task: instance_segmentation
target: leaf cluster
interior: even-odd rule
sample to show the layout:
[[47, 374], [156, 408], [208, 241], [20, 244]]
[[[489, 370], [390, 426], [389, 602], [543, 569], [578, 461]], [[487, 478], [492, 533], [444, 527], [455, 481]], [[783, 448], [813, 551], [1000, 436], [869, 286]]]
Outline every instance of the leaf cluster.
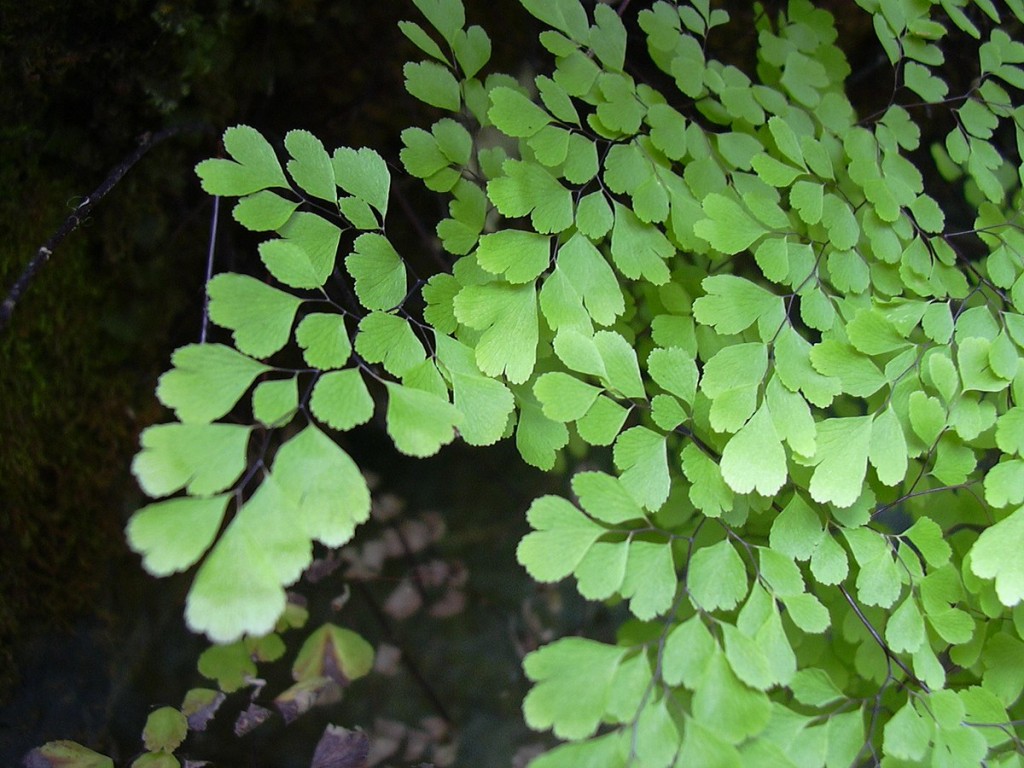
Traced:
[[[368, 422], [378, 411], [398, 451], [427, 457], [457, 438], [475, 446], [511, 439], [527, 464], [551, 470], [572, 456], [610, 456], [606, 464], [571, 476], [571, 497], [545, 496], [532, 503], [518, 560], [541, 583], [572, 578], [586, 599], [625, 603], [629, 614], [613, 642], [563, 637], [527, 656], [526, 721], [564, 741], [532, 766], [847, 765], [1018, 765], [1024, 572], [1017, 555], [1024, 542], [1024, 241], [1021, 237], [1022, 159], [993, 138], [1002, 130], [1024, 141], [1019, 94], [1024, 47], [1003, 30], [1024, 22], [1024, 5], [860, 0], [891, 63], [891, 102], [876, 115], [859, 116], [846, 93], [850, 70], [831, 14], [806, 0], [756, 12], [757, 64], [753, 73], [712, 58], [707, 41], [728, 32], [729, 15], [704, 0], [657, 2], [638, 15], [648, 58], [672, 87], [659, 90], [631, 74], [625, 25], [613, 7], [599, 2], [589, 13], [578, 0], [521, 0], [547, 28], [540, 36], [553, 66], [527, 83], [484, 71], [491, 49], [486, 32], [466, 25], [460, 0], [415, 0], [427, 23], [404, 22], [401, 29], [426, 57], [405, 70], [408, 91], [444, 114], [431, 126], [402, 132], [404, 169], [449, 202], [436, 234], [453, 260], [450, 270], [422, 280], [386, 236], [390, 169], [371, 150], [328, 149], [307, 132], [288, 133], [285, 163], [266, 138], [244, 126], [224, 134], [229, 159], [207, 160], [196, 169], [208, 193], [239, 198], [234, 216], [243, 226], [273, 235], [258, 248], [268, 281], [227, 273], [209, 282], [210, 316], [234, 341], [179, 349], [157, 392], [178, 420], [146, 430], [134, 468], [146, 493], [165, 498], [136, 513], [127, 532], [149, 571], [162, 575], [200, 564], [187, 603], [189, 625], [222, 643], [269, 632], [285, 607], [284, 589], [310, 563], [311, 541], [340, 546], [369, 513], [365, 481], [331, 435]], [[940, 68], [947, 49], [978, 39], [975, 83], [968, 94], [950, 96]], [[933, 185], [948, 184], [975, 219], [971, 231], [952, 231]], [[953, 117], [946, 141], [922, 148], [919, 122], [938, 109]], [[272, 458], [251, 463], [252, 444], [281, 429], [286, 436]], [[289, 346], [306, 366], [288, 367]]]

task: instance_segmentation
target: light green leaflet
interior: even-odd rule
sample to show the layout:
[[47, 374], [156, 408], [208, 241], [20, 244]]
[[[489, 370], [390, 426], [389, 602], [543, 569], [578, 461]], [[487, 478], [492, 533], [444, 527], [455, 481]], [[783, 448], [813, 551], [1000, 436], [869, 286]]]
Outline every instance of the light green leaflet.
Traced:
[[315, 538], [331, 546], [338, 546], [352, 537], [355, 526], [369, 516], [370, 499], [364, 478], [350, 458], [333, 441], [311, 425], [280, 447], [271, 470], [251, 498], [242, 505], [199, 569], [186, 603], [186, 619], [191, 627], [222, 643], [234, 641], [244, 633], [258, 636], [269, 632], [283, 609], [284, 586], [294, 582], [312, 558], [311, 540]]
[[355, 241], [354, 250], [345, 260], [346, 268], [355, 281], [355, 290], [361, 304], [369, 310], [390, 310], [400, 305], [407, 295], [407, 278], [405, 266], [400, 256], [385, 236], [373, 233], [367, 233], [359, 236]]
[[320, 288], [333, 270], [341, 233], [338, 227], [318, 215], [301, 212], [293, 215], [280, 230], [282, 238], [263, 242], [259, 248], [260, 257], [274, 277], [287, 286], [298, 288]]
[[355, 150], [345, 147], [335, 149], [331, 161], [337, 185], [350, 194], [376, 210], [382, 219], [387, 213], [390, 185], [390, 174], [384, 160], [378, 153], [366, 148]]
[[245, 451], [251, 428], [242, 425], [193, 423], [189, 424], [170, 423], [152, 426], [143, 431], [141, 438], [142, 449], [133, 460], [132, 471], [143, 490], [152, 498], [169, 495], [183, 488], [190, 494], [196, 496], [207, 496], [224, 490], [237, 480], [244, 470], [246, 459]]
[[259, 375], [272, 369], [235, 351], [232, 347], [216, 344], [196, 344], [179, 348], [172, 356], [173, 369], [160, 376], [156, 394], [161, 402], [173, 409], [181, 422], [208, 423], [225, 415], [230, 411]]
[[534, 368], [539, 333], [536, 291], [532, 282], [519, 286], [500, 284], [472, 285], [465, 288], [456, 295], [454, 303], [455, 318], [461, 323], [482, 333], [476, 347], [476, 363], [483, 373], [493, 377], [504, 375], [511, 383], [522, 383], [528, 379]]
[[273, 148], [261, 134], [247, 126], [236, 126], [226, 131], [223, 138], [224, 146], [234, 160], [216, 159], [203, 161], [196, 168], [196, 172], [200, 177], [205, 191], [212, 195], [242, 196], [271, 187], [289, 187]]
[[215, 323], [233, 331], [233, 338], [239, 351], [257, 358], [266, 358], [280, 350], [288, 341], [296, 311], [303, 301], [293, 295], [274, 288], [248, 276], [228, 273], [215, 276], [208, 285], [210, 319]]

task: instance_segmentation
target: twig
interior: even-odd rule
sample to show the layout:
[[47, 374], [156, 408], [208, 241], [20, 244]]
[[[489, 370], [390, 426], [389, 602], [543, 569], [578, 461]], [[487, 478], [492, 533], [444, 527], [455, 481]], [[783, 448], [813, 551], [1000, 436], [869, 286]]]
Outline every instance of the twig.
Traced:
[[192, 123], [176, 126], [154, 133], [143, 134], [138, 141], [138, 147], [124, 160], [112, 170], [100, 186], [82, 200], [51, 237], [41, 246], [17, 279], [0, 306], [0, 332], [6, 327], [17, 303], [28, 286], [42, 267], [49, 259], [59, 244], [72, 232], [77, 229], [90, 212], [94, 205], [100, 201], [149, 150], [166, 139], [183, 132], [210, 131], [210, 125]]
[[859, 606], [846, 589], [843, 584], [839, 584], [838, 588], [857, 616], [888, 659], [901, 669], [907, 676], [910, 681], [926, 693], [930, 693], [929, 686], [917, 677], [914, 673], [892, 650], [886, 643], [862, 611]]
[[206, 268], [206, 272], [203, 290], [204, 302], [200, 339], [200, 343], [206, 342], [209, 319], [209, 296], [207, 288], [212, 278], [219, 214], [219, 196], [214, 196], [214, 200]]

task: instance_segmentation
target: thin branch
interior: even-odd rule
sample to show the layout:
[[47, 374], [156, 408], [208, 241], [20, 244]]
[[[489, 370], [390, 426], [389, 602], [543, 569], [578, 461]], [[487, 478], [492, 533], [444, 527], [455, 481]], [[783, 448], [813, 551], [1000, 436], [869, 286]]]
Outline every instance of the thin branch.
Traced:
[[214, 261], [219, 213], [220, 196], [214, 196], [214, 200], [210, 233], [205, 279], [203, 289], [204, 303], [200, 339], [200, 343], [206, 343], [209, 320], [209, 296], [207, 288], [212, 278], [213, 265]]
[[891, 649], [882, 638], [878, 632], [861, 610], [859, 606], [846, 589], [843, 584], [839, 584], [838, 588], [861, 622], [889, 660], [897, 666], [907, 675], [908, 679], [926, 693], [930, 692], [928, 685], [917, 677], [913, 672]]
[[55, 232], [38, 250], [17, 279], [0, 306], [0, 332], [6, 327], [19, 300], [29, 285], [63, 240], [85, 220], [93, 207], [103, 198], [150, 149], [170, 137], [187, 132], [207, 132], [211, 130], [209, 125], [192, 123], [176, 126], [154, 133], [147, 133], [139, 137], [137, 148], [124, 160], [110, 172], [104, 181], [89, 195], [83, 199]]

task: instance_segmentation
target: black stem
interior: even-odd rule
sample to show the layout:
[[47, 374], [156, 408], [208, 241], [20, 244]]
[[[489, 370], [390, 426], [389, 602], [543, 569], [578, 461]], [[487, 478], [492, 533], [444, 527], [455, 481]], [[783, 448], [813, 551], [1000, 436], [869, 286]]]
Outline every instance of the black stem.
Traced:
[[95, 204], [101, 200], [151, 148], [171, 137], [184, 132], [207, 132], [211, 130], [209, 125], [192, 123], [175, 126], [155, 133], [145, 133], [139, 138], [137, 148], [108, 174], [105, 180], [89, 195], [82, 200], [54, 233], [36, 252], [10, 290], [0, 306], [0, 332], [6, 327], [19, 300], [29, 285], [63, 240], [82, 224]]

